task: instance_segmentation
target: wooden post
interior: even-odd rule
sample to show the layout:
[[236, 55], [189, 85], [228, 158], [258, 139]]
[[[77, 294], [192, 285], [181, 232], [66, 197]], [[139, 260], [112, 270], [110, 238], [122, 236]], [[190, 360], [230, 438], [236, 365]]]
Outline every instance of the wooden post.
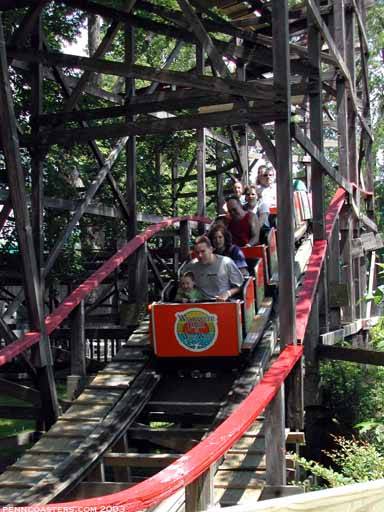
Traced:
[[[138, 233], [137, 218], [137, 166], [136, 143], [136, 136], [130, 136], [127, 142], [126, 148], [127, 160], [127, 172], [126, 195], [130, 199], [128, 204], [129, 212], [128, 239], [133, 238]], [[138, 250], [129, 259], [129, 288], [133, 302], [135, 303], [135, 310], [137, 316], [139, 313], [140, 306], [147, 299], [147, 267], [146, 248], [144, 247]], [[135, 29], [126, 25], [125, 50], [125, 59], [128, 65], [134, 65], [135, 59]], [[135, 96], [135, 78], [126, 80], [126, 101], [128, 102], [131, 97]], [[132, 116], [128, 116], [127, 121], [132, 122], [135, 118]], [[144, 290], [142, 286], [146, 286]]]
[[282, 386], [276, 396], [268, 406], [265, 412], [265, 425], [266, 473], [266, 481], [267, 485], [274, 485], [279, 486], [286, 485], [285, 433], [284, 396], [284, 387]]
[[[351, 211], [348, 207], [343, 209], [341, 217], [341, 247], [343, 263], [342, 280], [348, 287], [350, 305], [343, 308], [343, 322], [352, 322], [355, 318], [355, 291], [352, 258], [351, 256], [352, 234], [353, 226], [351, 222]], [[350, 182], [350, 157], [348, 131], [348, 96], [344, 78], [339, 77], [336, 82], [337, 96], [337, 116], [338, 138], [339, 160], [339, 172]], [[334, 13], [335, 41], [342, 58], [345, 59], [346, 53], [345, 4], [344, 0], [335, 0], [334, 5]]]
[[[317, 25], [313, 22], [311, 14], [309, 13], [308, 26], [309, 24], [308, 39], [308, 49], [311, 68], [310, 82], [311, 84], [309, 96], [310, 110], [310, 134], [312, 142], [317, 146], [321, 153], [323, 150], [323, 109], [322, 86], [321, 59], [320, 61], [321, 42], [320, 33]], [[313, 214], [313, 230], [314, 240], [325, 240], [324, 184], [324, 175], [320, 165], [313, 157], [311, 160], [311, 183]], [[329, 323], [328, 310], [327, 273], [323, 271], [320, 278], [321, 300], [320, 308], [324, 330], [328, 330]], [[321, 1], [315, 0], [315, 4], [319, 7]]]
[[343, 323], [352, 323], [355, 319], [355, 300], [356, 302], [353, 269], [353, 265], [351, 248], [352, 246], [353, 222], [349, 207], [344, 207], [340, 216], [340, 225], [341, 239], [340, 243], [342, 263], [341, 278], [342, 282], [346, 284], [348, 291], [348, 305], [342, 307]]
[[[244, 125], [239, 128], [240, 141], [239, 146], [239, 152], [241, 167], [243, 171], [242, 180], [243, 185], [245, 186], [249, 184], [249, 166], [248, 153], [249, 155], [248, 146], [248, 125]], [[246, 81], [246, 64], [237, 67], [237, 76], [239, 80]], [[243, 44], [242, 40], [238, 40], [238, 44]]]
[[317, 349], [319, 342], [320, 331], [319, 320], [319, 304], [318, 293], [317, 293], [313, 303], [304, 342], [305, 370], [304, 393], [304, 403], [306, 408], [312, 406], [317, 406], [321, 404], [321, 400], [319, 394], [320, 383], [319, 366], [319, 360], [317, 354]]
[[223, 207], [225, 199], [224, 196], [224, 180], [223, 173], [217, 171], [223, 166], [223, 153], [222, 146], [217, 142], [215, 146], [216, 152], [216, 172], [217, 172], [216, 177], [216, 208], [218, 213], [223, 213]]
[[[356, 43], [355, 24], [355, 15], [353, 9], [347, 9], [345, 17], [346, 31], [346, 60], [354, 92], [356, 92], [356, 73], [355, 50]], [[350, 180], [359, 185], [357, 143], [356, 114], [350, 97], [348, 103], [348, 129], [349, 151], [349, 158]], [[360, 262], [360, 258], [355, 258], [352, 263], [355, 288], [355, 314], [357, 318], [362, 318], [362, 304], [364, 292], [362, 289], [362, 279]], [[360, 235], [360, 228], [359, 221], [354, 215], [353, 220], [353, 238], [358, 238]], [[355, 203], [360, 211], [360, 189], [356, 188], [353, 192], [353, 196]]]
[[[196, 158], [197, 176], [197, 214], [204, 216], [206, 215], [206, 140], [205, 128], [200, 128], [196, 130], [197, 152]], [[200, 44], [196, 44], [196, 69], [198, 74], [204, 75], [204, 49]], [[203, 234], [205, 230], [205, 225], [199, 222], [199, 233]]]
[[[328, 246], [328, 288], [329, 292], [334, 291], [340, 285], [341, 279], [341, 269], [340, 267], [341, 261], [340, 257], [339, 222], [338, 218], [335, 223], [334, 230], [330, 239], [330, 242]], [[335, 330], [339, 328], [341, 324], [340, 307], [335, 304], [330, 302], [329, 325], [330, 330]]]
[[71, 328], [70, 351], [70, 369], [71, 373], [67, 378], [67, 394], [69, 400], [73, 400], [80, 394], [84, 387], [86, 382], [86, 363], [85, 359], [86, 355], [85, 350], [85, 316], [84, 301], [81, 301], [71, 314]]
[[14, 209], [14, 213], [23, 268], [25, 287], [30, 324], [33, 329], [40, 331], [41, 337], [39, 344], [39, 367], [37, 371], [37, 380], [39, 384], [44, 414], [44, 419], [47, 426], [53, 425], [57, 417], [59, 409], [54, 378], [52, 368], [52, 356], [49, 341], [45, 329], [42, 291], [40, 284], [40, 275], [37, 263], [31, 226], [28, 210], [24, 179], [24, 173], [21, 163], [19, 148], [18, 137], [9, 78], [5, 43], [1, 15], [0, 16], [0, 129], [2, 144], [8, 172], [8, 180], [12, 205], [18, 205]]
[[188, 259], [189, 255], [189, 239], [190, 235], [189, 230], [189, 225], [188, 221], [185, 220], [180, 222], [180, 229], [179, 233], [180, 237], [180, 263], [181, 263]]
[[288, 4], [285, 0], [281, 2], [272, 2], [272, 30], [274, 82], [275, 101], [280, 105], [281, 111], [286, 119], [275, 122], [276, 157], [277, 185], [277, 202], [278, 216], [282, 216], [281, 223], [285, 228], [277, 231], [278, 258], [279, 262], [279, 275], [285, 277], [279, 281], [279, 302], [284, 306], [279, 308], [279, 313], [281, 340], [281, 349], [287, 344], [296, 342], [295, 315], [295, 303], [294, 248], [294, 214], [292, 168], [290, 125], [291, 98], [290, 91], [290, 74], [289, 55]]
[[214, 490], [213, 486], [214, 472], [214, 464], [209, 469], [185, 488], [185, 512], [193, 512], [206, 511], [214, 502]]

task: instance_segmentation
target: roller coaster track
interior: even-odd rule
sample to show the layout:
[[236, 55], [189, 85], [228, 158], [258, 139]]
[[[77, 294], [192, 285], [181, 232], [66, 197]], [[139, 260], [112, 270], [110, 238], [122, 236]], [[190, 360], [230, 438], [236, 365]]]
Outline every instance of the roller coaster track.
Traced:
[[[53, 427], [22, 457], [0, 477], [0, 503], [16, 505], [39, 504], [39, 510], [45, 509], [44, 504], [63, 497], [104, 457], [105, 465], [145, 467], [147, 479], [130, 488], [132, 484], [126, 483], [119, 492], [102, 497], [45, 506], [50, 510], [62, 510], [63, 505], [80, 512], [85, 506], [97, 510], [105, 510], [109, 507], [124, 505], [124, 511], [137, 511], [153, 506], [190, 484], [213, 465], [219, 465], [219, 478], [221, 469], [220, 460], [226, 454], [227, 459], [232, 455], [255, 455], [259, 463], [248, 466], [253, 470], [266, 469], [260, 442], [264, 435], [259, 416], [278, 392], [285, 379], [304, 352], [301, 344], [287, 346], [264, 374], [274, 348], [274, 338], [269, 332], [258, 346], [251, 359], [231, 371], [226, 368], [209, 367], [202, 369], [189, 368], [165, 371], [153, 363], [148, 350], [148, 330], [144, 322], [134, 333], [113, 361], [101, 371]], [[207, 220], [194, 217], [185, 217], [168, 220], [151, 227], [133, 239], [70, 295], [46, 320], [47, 332], [51, 333], [88, 293], [95, 288], [127, 257], [155, 233], [180, 220]], [[297, 301], [297, 329], [299, 342], [303, 341], [313, 298], [326, 252], [327, 240], [315, 241]], [[177, 449], [171, 453], [143, 454], [131, 451], [115, 452], [125, 432], [129, 443], [142, 439], [152, 441], [154, 445]], [[31, 332], [0, 351], [0, 365], [5, 363], [39, 340], [39, 333]], [[335, 220], [344, 202], [345, 192], [340, 188], [330, 205], [327, 216], [327, 238], [331, 235]], [[152, 421], [173, 422], [172, 428], [153, 430]], [[262, 486], [263, 476], [257, 479], [257, 471], [252, 481], [248, 481], [249, 488]], [[230, 487], [222, 478], [221, 488], [227, 493]], [[165, 469], [152, 476], [154, 471], [169, 463]], [[180, 387], [187, 397], [180, 401]]]

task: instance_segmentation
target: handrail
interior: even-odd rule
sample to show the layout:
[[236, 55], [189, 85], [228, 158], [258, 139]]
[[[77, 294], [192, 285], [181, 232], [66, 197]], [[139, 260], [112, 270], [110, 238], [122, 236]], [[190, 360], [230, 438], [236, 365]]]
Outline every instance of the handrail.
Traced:
[[[363, 510], [366, 512], [381, 512], [384, 508], [384, 479], [359, 483], [284, 497], [253, 503], [226, 507], [226, 512], [312, 512], [316, 509], [316, 512], [360, 512]], [[210, 512], [215, 512], [216, 508], [212, 508]]]
[[[47, 316], [45, 320], [45, 324], [47, 331], [47, 335], [51, 334], [80, 302], [115, 270], [136, 250], [153, 236], [153, 235], [177, 222], [186, 221], [191, 221], [209, 223], [210, 219], [200, 216], [183, 216], [167, 219], [161, 222], [150, 226], [144, 231], [137, 235], [126, 244], [109, 259], [77, 288], [55, 309], [53, 313]], [[0, 350], [0, 366], [10, 361], [28, 348], [40, 341], [40, 332], [36, 331], [29, 331], [20, 338]]]
[[[303, 345], [288, 345], [248, 396], [224, 422], [205, 439], [175, 462], [149, 479], [121, 492], [90, 499], [39, 506], [39, 511], [61, 512], [67, 506], [74, 512], [81, 512], [90, 506], [94, 512], [104, 510], [108, 507], [124, 505], [124, 512], [136, 512], [157, 504], [192, 482], [201, 475], [231, 447], [244, 433], [273, 399], [296, 363], [302, 357], [304, 350]], [[300, 340], [304, 339], [304, 335], [325, 255], [327, 240], [315, 241], [313, 251], [304, 280], [303, 291], [299, 295], [297, 303], [298, 320], [300, 324]], [[331, 236], [334, 225], [346, 197], [343, 190], [339, 189], [332, 200], [326, 216], [327, 239]], [[72, 310], [88, 292], [80, 293], [81, 297], [71, 297], [75, 303], [59, 306], [48, 323], [51, 329], [55, 328], [61, 315]], [[132, 242], [136, 249], [141, 243], [135, 238]], [[25, 512], [35, 510], [31, 507], [22, 507]], [[100, 270], [109, 265], [110, 259]], [[84, 288], [89, 279], [82, 284]]]

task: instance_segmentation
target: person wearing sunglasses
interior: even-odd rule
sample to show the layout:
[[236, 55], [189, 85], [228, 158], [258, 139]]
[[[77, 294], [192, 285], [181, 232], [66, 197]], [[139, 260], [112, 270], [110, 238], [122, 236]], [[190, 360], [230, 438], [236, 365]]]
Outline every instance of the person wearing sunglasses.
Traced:
[[276, 193], [275, 173], [273, 169], [269, 169], [263, 165], [258, 168], [257, 187], [257, 191], [261, 199], [267, 204], [269, 208], [276, 207], [277, 200]]

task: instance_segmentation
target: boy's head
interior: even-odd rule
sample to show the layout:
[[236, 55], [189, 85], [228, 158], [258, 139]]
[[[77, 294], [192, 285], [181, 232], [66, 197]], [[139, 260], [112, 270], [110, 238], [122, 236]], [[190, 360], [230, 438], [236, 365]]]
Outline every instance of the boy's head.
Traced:
[[180, 285], [181, 289], [185, 292], [189, 292], [190, 291], [195, 287], [195, 283], [194, 274], [191, 272], [185, 272], [181, 277], [180, 281]]

